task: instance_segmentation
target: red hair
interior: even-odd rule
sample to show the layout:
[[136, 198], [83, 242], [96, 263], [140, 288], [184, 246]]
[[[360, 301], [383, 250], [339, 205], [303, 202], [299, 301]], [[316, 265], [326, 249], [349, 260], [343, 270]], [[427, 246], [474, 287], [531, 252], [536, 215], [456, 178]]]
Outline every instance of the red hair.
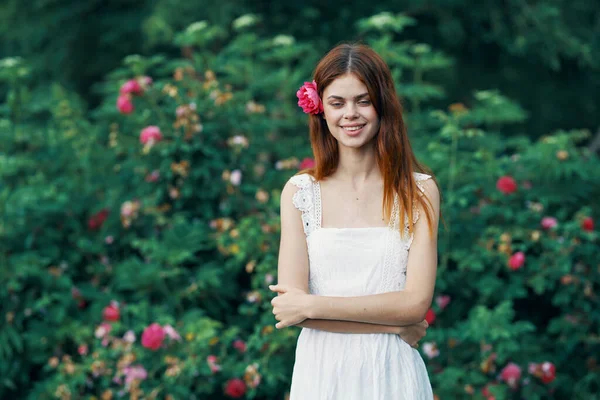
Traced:
[[[412, 172], [428, 173], [435, 180], [429, 170], [419, 163], [412, 151], [402, 113], [402, 109], [389, 68], [382, 58], [368, 46], [360, 44], [341, 44], [329, 51], [320, 61], [315, 69], [314, 76], [319, 96], [322, 100], [324, 89], [337, 78], [349, 73], [353, 74], [367, 87], [369, 95], [380, 120], [380, 128], [375, 137], [376, 160], [384, 181], [383, 209], [386, 220], [390, 221], [395, 192], [399, 195], [400, 215], [400, 231], [403, 232], [403, 221], [408, 217], [409, 233], [414, 231], [413, 216], [413, 206], [420, 204], [427, 217], [430, 234], [433, 235], [433, 219], [431, 203], [425, 196], [416, 195], [419, 191]], [[315, 160], [315, 166], [299, 173], [308, 173], [318, 180], [328, 177], [336, 171], [339, 160], [339, 153], [337, 141], [329, 132], [326, 121], [319, 115], [309, 114], [309, 121], [311, 145]]]

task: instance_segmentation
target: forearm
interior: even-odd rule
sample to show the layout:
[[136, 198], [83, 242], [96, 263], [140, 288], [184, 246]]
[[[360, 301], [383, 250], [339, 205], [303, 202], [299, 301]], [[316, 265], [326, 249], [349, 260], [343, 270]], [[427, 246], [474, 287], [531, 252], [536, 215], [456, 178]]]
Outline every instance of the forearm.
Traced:
[[319, 330], [336, 333], [370, 334], [373, 333], [383, 333], [400, 334], [402, 328], [395, 326], [376, 324], [348, 321], [313, 319], [307, 319], [302, 322], [294, 326]]
[[406, 291], [398, 291], [373, 295], [351, 297], [313, 296], [308, 315], [310, 319], [325, 320], [336, 320], [394, 326], [402, 326], [414, 324], [423, 320], [426, 312], [430, 305], [430, 301], [425, 300], [414, 294]]

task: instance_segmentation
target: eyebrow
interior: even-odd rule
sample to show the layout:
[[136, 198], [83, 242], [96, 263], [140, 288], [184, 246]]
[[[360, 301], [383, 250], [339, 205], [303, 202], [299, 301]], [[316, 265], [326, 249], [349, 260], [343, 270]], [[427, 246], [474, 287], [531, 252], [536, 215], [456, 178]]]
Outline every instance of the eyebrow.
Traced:
[[[368, 93], [362, 93], [362, 94], [355, 96], [354, 99], [358, 99], [363, 97], [368, 96]], [[338, 96], [334, 95], [330, 95], [328, 98], [328, 99], [331, 98], [343, 100], [345, 98]]]

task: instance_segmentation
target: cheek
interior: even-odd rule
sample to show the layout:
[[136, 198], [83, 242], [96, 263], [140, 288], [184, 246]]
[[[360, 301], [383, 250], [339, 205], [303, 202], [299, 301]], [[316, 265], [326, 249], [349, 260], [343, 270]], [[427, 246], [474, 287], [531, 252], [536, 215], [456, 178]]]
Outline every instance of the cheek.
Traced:
[[325, 110], [323, 114], [327, 124], [330, 129], [333, 128], [337, 127], [337, 124], [340, 118], [340, 113], [335, 110]]

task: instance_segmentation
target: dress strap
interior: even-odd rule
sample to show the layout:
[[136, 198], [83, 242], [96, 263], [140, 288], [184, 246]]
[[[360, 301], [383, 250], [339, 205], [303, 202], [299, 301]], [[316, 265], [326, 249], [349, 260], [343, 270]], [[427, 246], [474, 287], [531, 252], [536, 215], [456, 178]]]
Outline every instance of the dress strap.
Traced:
[[[320, 226], [320, 191], [313, 177], [305, 172], [305, 174], [295, 175], [288, 180], [297, 187], [299, 188], [293, 196], [292, 200], [295, 207], [302, 212], [302, 219], [304, 232], [307, 237], [316, 229]], [[316, 211], [317, 207], [315, 207], [315, 192], [318, 192], [318, 211]], [[317, 218], [316, 216], [318, 212], [319, 217]]]

